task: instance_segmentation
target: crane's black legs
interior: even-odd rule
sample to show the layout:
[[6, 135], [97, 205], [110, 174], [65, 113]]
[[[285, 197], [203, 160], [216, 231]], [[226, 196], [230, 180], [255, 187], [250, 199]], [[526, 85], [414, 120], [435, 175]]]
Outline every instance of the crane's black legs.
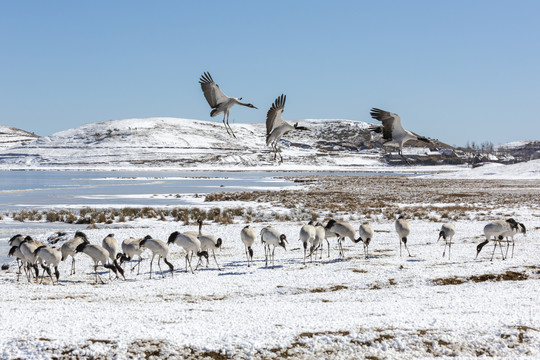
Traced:
[[227, 111], [224, 115], [223, 122], [225, 127], [228, 134], [234, 136], [232, 137], [236, 138], [236, 136], [233, 131], [229, 124], [229, 114]]

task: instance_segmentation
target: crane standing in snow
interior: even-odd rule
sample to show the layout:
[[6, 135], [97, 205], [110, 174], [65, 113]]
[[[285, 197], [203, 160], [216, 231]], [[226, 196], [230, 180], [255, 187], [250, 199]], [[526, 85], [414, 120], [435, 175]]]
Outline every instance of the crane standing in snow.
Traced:
[[140, 264], [142, 260], [142, 256], [141, 255], [144, 251], [144, 249], [141, 249], [139, 245], [143, 239], [141, 238], [136, 239], [131, 237], [124, 240], [121, 246], [123, 253], [117, 253], [117, 259], [120, 259], [120, 265], [124, 262], [133, 260], [135, 256], [138, 256], [139, 258], [138, 262], [130, 269], [132, 273], [136, 266], [138, 270], [136, 275], [139, 275], [140, 268]]
[[494, 255], [497, 245], [499, 245], [501, 252], [502, 259], [505, 260], [506, 256], [503, 252], [501, 242], [505, 236], [512, 236], [509, 234], [514, 234], [518, 232], [525, 232], [525, 228], [524, 225], [519, 223], [512, 218], [505, 220], [498, 220], [488, 223], [484, 228], [484, 232], [486, 239], [485, 241], [477, 245], [477, 252], [476, 259], [483, 248], [491, 239], [494, 241], [494, 247], [491, 259], [492, 262]]
[[359, 227], [359, 239], [361, 239], [364, 245], [364, 252], [366, 260], [368, 258], [369, 250], [369, 245], [374, 235], [374, 231], [370, 224], [367, 222], [363, 222]]
[[[108, 234], [102, 241], [102, 247], [108, 252], [109, 256], [110, 259], [113, 265], [117, 270], [123, 277], [125, 279], [124, 271], [123, 270], [117, 262], [118, 248], [117, 240], [115, 239], [114, 234]], [[110, 278], [110, 269], [109, 271], [109, 280]]]
[[80, 244], [85, 243], [89, 243], [86, 234], [78, 230], [75, 234], [74, 238], [67, 241], [61, 246], [62, 261], [66, 260], [68, 256], [72, 257], [71, 269], [70, 274], [71, 275], [75, 274], [75, 256], [77, 252], [76, 249]]
[[410, 226], [409, 222], [405, 219], [403, 215], [400, 215], [396, 221], [395, 222], [395, 228], [399, 238], [400, 242], [400, 258], [402, 255], [402, 243], [407, 251], [409, 256], [411, 256], [407, 246], [407, 237], [410, 233]]
[[[274, 152], [274, 160], [276, 160], [277, 156], [280, 151], [277, 147], [277, 145], [282, 136], [288, 132], [294, 130], [309, 130], [307, 127], [299, 126], [297, 122], [293, 126], [283, 120], [282, 116], [286, 99], [286, 96], [283, 94], [277, 98], [271, 106], [267, 113], [266, 126], [266, 144], [267, 146], [271, 145]], [[280, 162], [284, 161], [280, 153]]]
[[75, 249], [76, 253], [82, 252], [90, 257], [94, 262], [94, 270], [96, 278], [96, 284], [98, 280], [98, 277], [102, 284], [104, 284], [104, 282], [99, 275], [97, 271], [97, 268], [100, 262], [105, 268], [113, 271], [117, 276], [117, 269], [115, 265], [110, 264], [106, 263], [109, 257], [109, 252], [101, 246], [88, 243], [89, 242], [81, 242]]
[[214, 249], [221, 248], [223, 242], [222, 238], [219, 238], [211, 234], [202, 232], [202, 227], [203, 223], [202, 218], [198, 220], [199, 227], [199, 231], [197, 237], [200, 242], [201, 252], [204, 256], [199, 256], [199, 261], [196, 267], [196, 270], [201, 263], [202, 265], [202, 257], [205, 257], [207, 262], [207, 268], [209, 264], [209, 254], [208, 250], [211, 250], [218, 270], [221, 270], [216, 258]]
[[57, 249], [49, 248], [43, 245], [37, 248], [34, 252], [34, 254], [38, 260], [41, 264], [42, 268], [47, 271], [53, 285], [54, 285], [54, 282], [51, 271], [50, 266], [53, 266], [56, 279], [57, 279], [56, 283], [58, 284], [60, 275], [59, 273], [58, 266], [61, 261], [62, 257], [61, 251]]
[[150, 264], [150, 279], [152, 276], [152, 267], [153, 261], [155, 256], [158, 255], [158, 266], [161, 272], [160, 261], [162, 257], [164, 261], [168, 266], [171, 273], [171, 277], [173, 277], [174, 266], [167, 260], [169, 249], [167, 244], [161, 240], [157, 239], [153, 239], [150, 235], [147, 235], [139, 244], [140, 247], [144, 249], [145, 248], [149, 249], [152, 253], [152, 256]]
[[450, 260], [450, 255], [452, 240], [456, 230], [454, 225], [450, 223], [446, 223], [441, 226], [441, 228], [437, 242], [439, 241], [441, 237], [445, 240], [445, 246], [443, 252], [443, 259], [445, 255], [446, 248], [448, 245], [449, 254], [449, 258]]
[[347, 237], [355, 243], [363, 240], [361, 238], [355, 239], [356, 233], [353, 227], [346, 221], [330, 219], [325, 228], [326, 232], [326, 237], [329, 237], [329, 234], [335, 234], [338, 238], [339, 257], [344, 257], [344, 253], [342, 245], [342, 241]]
[[255, 231], [250, 228], [247, 224], [241, 231], [241, 239], [245, 246], [245, 251], [248, 264], [248, 267], [250, 267], [250, 260], [252, 265], [253, 263], [253, 251], [252, 247], [254, 243], [256, 238], [256, 234]]
[[[286, 235], [281, 233], [277, 230], [270, 226], [262, 228], [260, 233], [261, 237], [261, 241], [265, 247], [265, 266], [268, 266], [268, 259], [270, 256], [272, 263], [272, 268], [274, 268], [274, 263], [275, 257], [274, 255], [276, 246], [282, 246], [286, 251], [286, 244], [287, 243]], [[273, 246], [272, 252], [270, 252], [270, 246]]]
[[207, 256], [207, 252], [201, 252], [201, 243], [198, 237], [198, 232], [190, 231], [182, 233], [175, 231], [169, 235], [167, 244], [169, 245], [173, 243], [183, 248], [186, 252], [185, 258], [186, 272], [188, 272], [188, 264], [191, 271], [193, 275], [194, 273], [191, 263], [194, 254], [200, 257], [203, 256]]
[[228, 134], [236, 138], [235, 134], [229, 124], [229, 113], [231, 108], [236, 104], [257, 109], [255, 106], [249, 103], [245, 103], [241, 102], [242, 98], [229, 97], [225, 95], [214, 81], [209, 73], [205, 72], [201, 77], [199, 81], [200, 84], [205, 97], [212, 110], [209, 116], [213, 117], [223, 113], [224, 115], [223, 122]]
[[410, 140], [419, 140], [428, 143], [432, 142], [428, 139], [406, 130], [402, 127], [400, 117], [396, 114], [376, 108], [372, 108], [370, 114], [375, 119], [382, 122], [382, 126], [375, 126], [369, 129], [377, 133], [381, 133], [382, 131], [384, 141], [382, 145], [397, 145], [399, 149], [398, 153], [409, 166], [411, 165], [407, 159], [403, 156], [402, 151], [403, 145]]
[[306, 259], [308, 244], [313, 244], [315, 240], [316, 234], [316, 229], [314, 225], [313, 226], [313, 221], [311, 221], [307, 224], [302, 226], [300, 230], [299, 236], [299, 240], [303, 243], [304, 253], [304, 266], [306, 263]]

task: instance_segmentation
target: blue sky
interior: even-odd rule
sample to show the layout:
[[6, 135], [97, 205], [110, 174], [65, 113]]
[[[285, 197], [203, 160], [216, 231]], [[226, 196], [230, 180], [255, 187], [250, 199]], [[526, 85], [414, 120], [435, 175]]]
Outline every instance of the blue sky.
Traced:
[[468, 141], [500, 143], [524, 139], [540, 139], [540, 118], [537, 108], [540, 98], [540, 1], [276, 1], [266, 2], [244, 1], [0, 1], [0, 123], [45, 135], [87, 123], [125, 118], [165, 116], [220, 121], [220, 117], [212, 119], [198, 82], [201, 73], [209, 70], [226, 95], [241, 97], [257, 106], [258, 110], [235, 106], [231, 112], [231, 122], [264, 122], [266, 113], [273, 100], [282, 93], [288, 95], [284, 119], [335, 118], [370, 121], [369, 108], [376, 107], [399, 113], [405, 128], [454, 145], [463, 145]]

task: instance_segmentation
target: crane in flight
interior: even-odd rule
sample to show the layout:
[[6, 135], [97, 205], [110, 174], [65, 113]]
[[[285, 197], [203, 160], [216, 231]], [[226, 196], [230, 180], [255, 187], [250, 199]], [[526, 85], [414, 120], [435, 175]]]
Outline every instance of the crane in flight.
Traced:
[[398, 153], [409, 166], [411, 165], [407, 159], [403, 156], [402, 151], [403, 145], [410, 140], [419, 140], [428, 143], [432, 142], [426, 138], [404, 129], [401, 124], [401, 118], [396, 114], [376, 108], [372, 108], [370, 112], [371, 117], [382, 122], [382, 126], [374, 126], [369, 129], [377, 133], [382, 133], [384, 141], [383, 141], [382, 145], [389, 145], [398, 146]]
[[209, 72], [205, 72], [201, 77], [199, 81], [200, 84], [205, 97], [212, 110], [209, 115], [213, 117], [222, 113], [224, 114], [223, 121], [228, 134], [236, 138], [235, 134], [229, 124], [229, 113], [231, 108], [236, 104], [256, 109], [258, 108], [249, 103], [245, 103], [241, 102], [242, 98], [235, 98], [226, 96], [212, 78]]
[[[273, 160], [277, 160], [277, 156], [280, 151], [277, 146], [279, 141], [283, 135], [292, 130], [310, 130], [307, 128], [302, 126], [298, 126], [298, 122], [292, 125], [283, 120], [282, 115], [284, 108], [286, 99], [286, 95], [283, 94], [277, 98], [271, 106], [267, 113], [266, 126], [267, 133], [266, 134], [266, 144], [267, 146], [271, 145], [275, 155]], [[280, 153], [280, 162], [284, 162]]]

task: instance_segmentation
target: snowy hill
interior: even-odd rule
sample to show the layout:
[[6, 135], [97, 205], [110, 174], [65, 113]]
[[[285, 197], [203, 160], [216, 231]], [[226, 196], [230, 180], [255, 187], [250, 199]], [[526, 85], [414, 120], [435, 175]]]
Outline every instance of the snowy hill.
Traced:
[[4, 126], [0, 125], [0, 149], [2, 149], [18, 145], [23, 142], [35, 140], [38, 136], [32, 133], [27, 132], [23, 130], [17, 129], [12, 127]]
[[[5, 149], [0, 150], [0, 169], [137, 169], [144, 168], [177, 169], [209, 169], [222, 168], [233, 169], [275, 167], [277, 163], [265, 142], [265, 124], [231, 124], [237, 136], [233, 138], [227, 134], [221, 122], [214, 122], [173, 118], [149, 118], [145, 119], [127, 119], [87, 124]], [[296, 170], [325, 166], [349, 167], [386, 165], [382, 149], [373, 145], [368, 129], [369, 123], [348, 120], [318, 119], [299, 120], [300, 125], [308, 127], [310, 131], [290, 132], [280, 142], [284, 162], [279, 168]], [[403, 151], [414, 156], [436, 153], [426, 148], [408, 148]]]
[[507, 143], [500, 145], [494, 147], [495, 152], [499, 157], [504, 156], [508, 157], [512, 162], [517, 161], [525, 161], [537, 159], [540, 159], [540, 141], [530, 140], [523, 141], [516, 141]]

